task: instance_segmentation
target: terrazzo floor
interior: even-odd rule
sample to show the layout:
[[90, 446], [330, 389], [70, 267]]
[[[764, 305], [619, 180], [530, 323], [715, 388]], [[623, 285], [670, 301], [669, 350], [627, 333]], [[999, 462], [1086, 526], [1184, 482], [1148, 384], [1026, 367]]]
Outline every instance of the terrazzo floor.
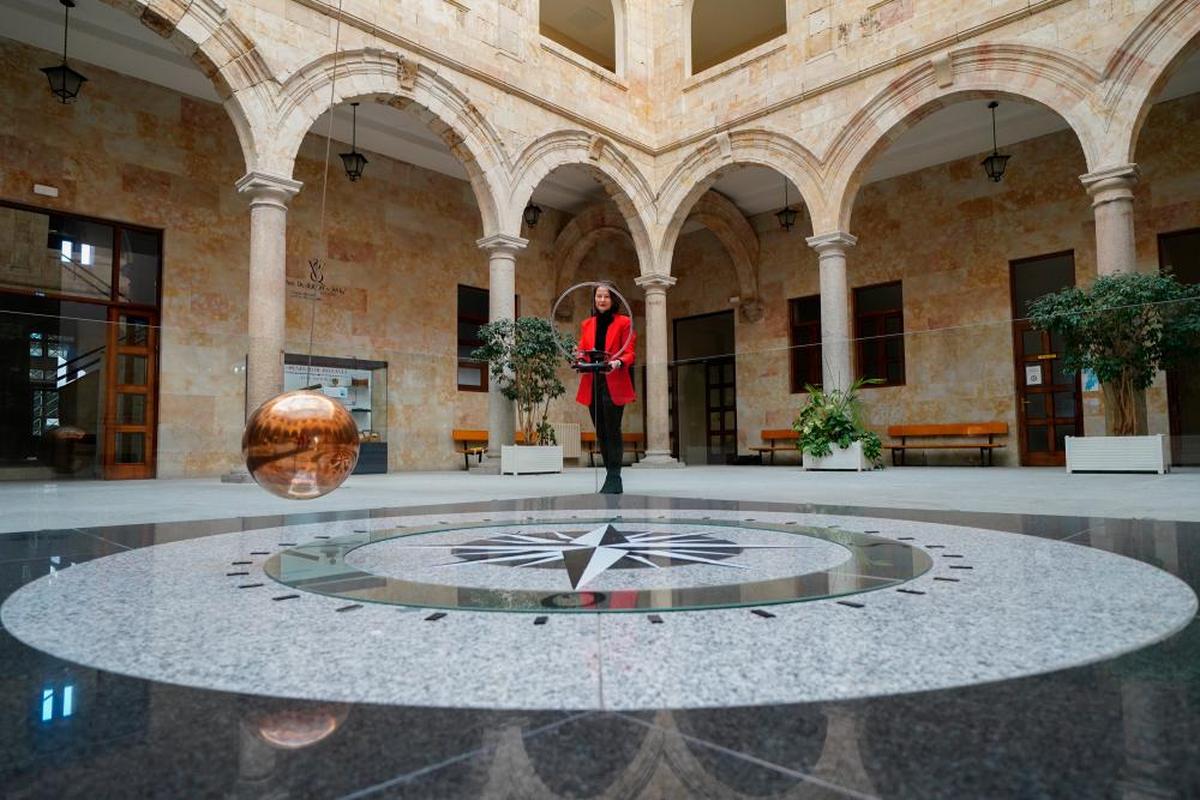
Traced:
[[[601, 509], [627, 519], [669, 519], [698, 531], [721, 520], [791, 521], [907, 540], [933, 558], [931, 570], [885, 590], [853, 595], [857, 608], [830, 598], [699, 611], [657, 608], [610, 614], [510, 613], [414, 610], [368, 602], [344, 612], [348, 600], [280, 586], [262, 572], [263, 554], [235, 567], [243, 552], [272, 553], [323, 536], [425, 520], [533, 518], [553, 529], [558, 520], [597, 512], [597, 498], [581, 495], [478, 503], [36, 531], [0, 535], [0, 596], [6, 629], [0, 633], [0, 784], [6, 797], [1068, 797], [1186, 797], [1200, 794], [1200, 630], [1193, 616], [1200, 575], [1200, 523], [1141, 520], [625, 496]], [[225, 627], [190, 678], [160, 672], [215, 620]], [[522, 586], [571, 592], [559, 570], [507, 569]], [[402, 686], [400, 696], [367, 696], [343, 689], [280, 696], [289, 680], [310, 687]], [[382, 544], [359, 550], [362, 574], [404, 570]], [[675, 566], [679, 582], [730, 582], [726, 568]], [[776, 571], [837, 568], [840, 551], [825, 549], [806, 564], [772, 563]], [[646, 581], [649, 568], [603, 575], [607, 591]], [[952, 575], [948, 555], [963, 555], [971, 580], [932, 582]], [[260, 666], [239, 685], [213, 683], [250, 663]], [[99, 656], [112, 643], [127, 647], [123, 669]], [[301, 681], [281, 652], [309, 657]], [[181, 576], [180, 564], [213, 568], [212, 576]], [[731, 558], [753, 565], [765, 553], [748, 549]], [[490, 654], [486, 662], [463, 663], [469, 651]], [[284, 601], [265, 600], [261, 591], [300, 596]], [[237, 581], [265, 584], [239, 591]]]

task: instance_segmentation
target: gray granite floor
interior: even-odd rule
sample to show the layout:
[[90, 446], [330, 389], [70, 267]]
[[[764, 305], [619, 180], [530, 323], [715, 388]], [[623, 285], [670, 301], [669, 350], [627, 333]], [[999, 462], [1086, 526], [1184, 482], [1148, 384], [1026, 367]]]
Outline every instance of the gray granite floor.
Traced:
[[[1067, 474], [1052, 468], [904, 467], [865, 473], [807, 473], [794, 466], [689, 467], [681, 470], [624, 470], [626, 492], [645, 496], [931, 510], [1085, 516], [1090, 517], [1200, 521], [1200, 469], [1181, 469], [1167, 475]], [[0, 532], [277, 514], [289, 514], [571, 495], [596, 491], [597, 473], [588, 469], [570, 469], [558, 476], [491, 476], [463, 472], [427, 472], [351, 477], [341, 489], [321, 499], [302, 502], [280, 500], [252, 485], [229, 485], [210, 479], [109, 482], [0, 483]]]
[[[649, 614], [557, 614], [536, 620], [532, 614], [452, 610], [440, 613], [367, 603], [360, 606], [273, 583], [261, 570], [268, 554], [322, 536], [348, 536], [356, 530], [478, 523], [481, 514], [443, 513], [243, 530], [135, 549], [75, 566], [30, 583], [10, 596], [0, 611], [4, 626], [16, 639], [58, 658], [117, 674], [220, 691], [318, 701], [466, 708], [545, 710], [629, 710], [737, 706], [841, 700], [958, 687], [1037, 674], [1106, 659], [1158, 642], [1181, 629], [1196, 613], [1196, 597], [1186, 583], [1153, 566], [1079, 545], [975, 528], [897, 520], [761, 511], [754, 520], [853, 530], [906, 541], [929, 552], [935, 567], [900, 587], [854, 594], [851, 604], [835, 599], [767, 606]], [[669, 512], [674, 522], [744, 519], [743, 511], [687, 508], [686, 499]], [[534, 515], [533, 526], [558, 519], [568, 524], [579, 510], [545, 510]], [[523, 512], [488, 512], [494, 524], [529, 519]], [[836, 551], [822, 552], [796, 573], [829, 563]], [[387, 542], [377, 545], [382, 562], [396, 559], [396, 551]], [[630, 578], [608, 574], [613, 592]], [[723, 535], [737, 540], [740, 529], [723, 527]], [[762, 532], [750, 529], [745, 537], [762, 542]], [[457, 589], [445, 586], [447, 605]]]

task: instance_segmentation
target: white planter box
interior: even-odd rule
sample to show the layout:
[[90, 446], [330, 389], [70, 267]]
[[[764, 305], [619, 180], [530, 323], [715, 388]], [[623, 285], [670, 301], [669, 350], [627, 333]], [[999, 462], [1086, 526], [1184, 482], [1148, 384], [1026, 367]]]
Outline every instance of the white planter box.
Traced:
[[862, 471], [869, 470], [871, 466], [863, 454], [861, 442], [856, 441], [852, 443], [850, 447], [844, 449], [835, 447], [830, 455], [822, 458], [816, 458], [806, 453], [802, 457], [804, 470], [839, 470]]
[[1122, 436], [1066, 437], [1066, 469], [1067, 473], [1080, 472], [1152, 472], [1163, 474], [1170, 471], [1170, 452], [1167, 436], [1160, 434], [1141, 436]]
[[540, 446], [506, 445], [501, 448], [501, 474], [554, 473], [563, 472], [563, 446]]

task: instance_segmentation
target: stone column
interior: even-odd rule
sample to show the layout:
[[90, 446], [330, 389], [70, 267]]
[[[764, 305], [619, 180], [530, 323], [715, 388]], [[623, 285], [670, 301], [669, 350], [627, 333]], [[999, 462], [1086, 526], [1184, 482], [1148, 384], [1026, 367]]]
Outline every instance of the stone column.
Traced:
[[[476, 241], [478, 246], [489, 253], [489, 322], [515, 318], [515, 265], [517, 253], [528, 245], [528, 240], [505, 234], [497, 234]], [[489, 377], [488, 410], [488, 423], [489, 437], [487, 457], [484, 472], [498, 472], [502, 445], [513, 445], [515, 434], [515, 412], [513, 403], [502, 395], [497, 384]]]
[[635, 282], [645, 292], [646, 336], [645, 355], [647, 370], [645, 397], [647, 411], [646, 454], [635, 466], [646, 468], [683, 466], [671, 455], [670, 438], [669, 396], [668, 319], [666, 305], [666, 290], [675, 284], [676, 278], [664, 275], [651, 275], [637, 278]]
[[1093, 200], [1097, 245], [1096, 258], [1097, 274], [1101, 276], [1124, 272], [1136, 272], [1136, 259], [1133, 214], [1133, 189], [1139, 177], [1139, 170], [1136, 164], [1124, 164], [1083, 175], [1080, 179]]
[[264, 402], [282, 392], [286, 318], [286, 219], [289, 200], [301, 189], [302, 183], [291, 179], [259, 172], [250, 172], [235, 183], [238, 191], [248, 197], [251, 217], [249, 278], [246, 411], [248, 416]]
[[845, 232], [838, 231], [807, 238], [807, 242], [818, 254], [819, 266], [823, 389], [848, 389], [853, 380], [851, 354], [851, 334], [848, 283], [846, 273], [846, 249], [856, 244], [857, 238]]

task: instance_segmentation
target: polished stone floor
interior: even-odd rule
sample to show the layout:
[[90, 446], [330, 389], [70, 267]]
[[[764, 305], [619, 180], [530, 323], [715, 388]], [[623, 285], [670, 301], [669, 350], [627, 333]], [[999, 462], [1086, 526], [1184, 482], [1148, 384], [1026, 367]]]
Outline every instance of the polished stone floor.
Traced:
[[[1188, 797], [1200, 795], [1200, 626], [1194, 620], [1180, 632], [1134, 652], [1054, 672], [951, 688], [830, 701], [714, 708], [649, 708], [621, 712], [564, 708], [495, 710], [287, 699], [202, 689], [132, 677], [61, 661], [0, 632], [0, 784], [6, 797], [489, 797]], [[885, 520], [906, 520], [1022, 534], [1122, 555], [1172, 574], [1196, 591], [1200, 584], [1200, 523], [1066, 516], [678, 499], [627, 495], [612, 510], [628, 515], [699, 507], [756, 518], [766, 514], [823, 514], [860, 521], [864, 530], [883, 529]], [[235, 531], [259, 532], [284, 526], [351, 523], [419, 513], [540, 514], [595, 507], [594, 496], [564, 496], [422, 508], [386, 509], [46, 530], [0, 535], [0, 597], [76, 564], [169, 542], [189, 542]], [[1055, 611], [1082, 628], [1094, 624], [1083, 607]], [[559, 679], [553, 668], [532, 668], [528, 679], [549, 686]], [[149, 619], [143, 625], [168, 636], [177, 619]], [[381, 674], [404, 673], [403, 659], [376, 665]], [[330, 684], [343, 678], [336, 665], [329, 665]], [[753, 620], [745, 624], [786, 622], [785, 617]], [[949, 633], [971, 639], [970, 625]], [[199, 600], [193, 610], [198, 619], [208, 612]], [[1014, 579], [1014, 597], [1025, 589]], [[842, 670], [853, 681], [854, 664]]]

